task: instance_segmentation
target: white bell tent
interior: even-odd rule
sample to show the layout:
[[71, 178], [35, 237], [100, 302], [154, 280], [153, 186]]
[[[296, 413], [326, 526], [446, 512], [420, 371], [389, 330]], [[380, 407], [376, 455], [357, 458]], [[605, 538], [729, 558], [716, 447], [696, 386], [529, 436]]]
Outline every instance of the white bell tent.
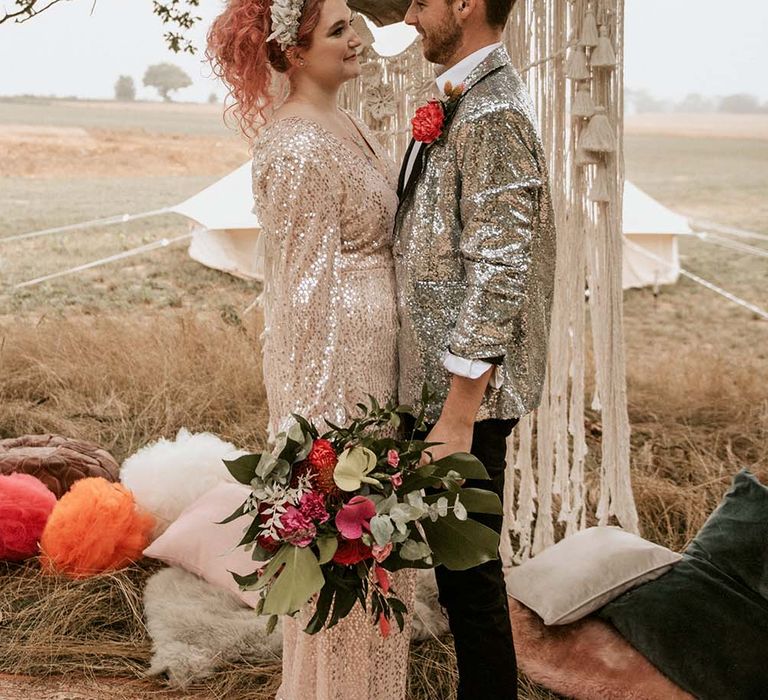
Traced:
[[[197, 194], [170, 209], [200, 224], [194, 232], [189, 250], [190, 256], [201, 264], [246, 279], [261, 279], [261, 252], [258, 243], [260, 222], [252, 212], [251, 177], [251, 165], [247, 163]], [[677, 235], [693, 235], [686, 218], [671, 211], [629, 182], [625, 182], [623, 215], [625, 243], [623, 257], [623, 288], [630, 288], [674, 284], [679, 276], [680, 270]]]
[[631, 183], [625, 182], [623, 206], [623, 232], [624, 236], [623, 259], [623, 289], [670, 284], [676, 283], [680, 274], [680, 265], [677, 236], [694, 235], [686, 218], [668, 209]]
[[251, 190], [251, 163], [248, 162], [192, 197], [170, 209], [200, 224], [193, 232], [188, 255], [203, 265], [246, 279], [262, 279], [259, 239], [259, 221], [252, 211], [253, 201]]

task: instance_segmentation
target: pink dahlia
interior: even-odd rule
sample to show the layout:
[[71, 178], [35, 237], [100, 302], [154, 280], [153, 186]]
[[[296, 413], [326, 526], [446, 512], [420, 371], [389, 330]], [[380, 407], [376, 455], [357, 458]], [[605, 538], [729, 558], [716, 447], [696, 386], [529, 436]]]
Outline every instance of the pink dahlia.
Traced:
[[285, 513], [280, 516], [281, 527], [279, 533], [287, 542], [299, 547], [305, 547], [312, 543], [316, 536], [316, 527], [308, 517], [298, 509], [293, 506], [288, 506]]
[[308, 518], [321, 524], [326, 522], [330, 517], [325, 505], [325, 500], [322, 494], [314, 491], [309, 491], [302, 496], [299, 508], [301, 512]]

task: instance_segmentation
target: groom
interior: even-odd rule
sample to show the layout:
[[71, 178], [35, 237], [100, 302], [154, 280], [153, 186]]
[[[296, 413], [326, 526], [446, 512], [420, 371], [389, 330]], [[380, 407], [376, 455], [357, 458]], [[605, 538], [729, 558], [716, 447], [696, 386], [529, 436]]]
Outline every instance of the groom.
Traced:
[[[399, 339], [401, 403], [418, 402], [424, 381], [437, 391], [437, 398], [427, 407], [428, 441], [443, 443], [431, 449], [433, 460], [456, 452], [471, 451], [484, 463], [492, 479], [492, 488], [503, 499], [506, 439], [519, 419], [538, 406], [544, 379], [555, 261], [555, 230], [543, 148], [537, 133], [532, 103], [500, 40], [515, 0], [413, 0], [404, 20], [421, 34], [425, 58], [439, 66], [438, 88], [444, 100], [419, 112], [414, 122], [415, 137], [405, 157], [399, 184], [400, 205], [395, 226], [395, 253], [401, 332]], [[505, 587], [499, 559], [463, 572], [436, 568], [440, 600], [447, 613], [455, 642], [459, 673], [458, 700], [509, 700], [517, 697], [517, 669]], [[478, 520], [500, 532], [501, 516], [478, 516]], [[488, 489], [488, 482], [467, 483]]]

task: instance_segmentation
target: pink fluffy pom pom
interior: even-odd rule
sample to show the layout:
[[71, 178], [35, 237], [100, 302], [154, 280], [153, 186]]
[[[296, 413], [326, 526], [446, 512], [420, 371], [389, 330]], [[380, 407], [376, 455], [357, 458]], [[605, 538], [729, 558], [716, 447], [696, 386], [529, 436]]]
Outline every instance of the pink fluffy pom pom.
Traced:
[[21, 472], [8, 475], [0, 475], [0, 560], [20, 561], [36, 555], [38, 551], [38, 543], [46, 523], [56, 503], [56, 496], [36, 477]]

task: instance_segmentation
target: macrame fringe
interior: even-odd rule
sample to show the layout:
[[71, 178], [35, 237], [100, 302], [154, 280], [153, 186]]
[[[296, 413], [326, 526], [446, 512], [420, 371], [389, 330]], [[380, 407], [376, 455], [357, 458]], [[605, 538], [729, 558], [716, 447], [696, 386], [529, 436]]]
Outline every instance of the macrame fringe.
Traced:
[[587, 8], [584, 19], [579, 45], [586, 47], [595, 47], [598, 43], [599, 36], [597, 23], [591, 3]]
[[574, 163], [575, 167], [580, 168], [595, 164], [599, 161], [597, 155], [581, 147], [577, 147], [574, 159]]
[[592, 98], [590, 88], [588, 83], [582, 83], [576, 89], [571, 110], [571, 115], [576, 118], [590, 118], [595, 114], [596, 108]]
[[579, 142], [579, 146], [584, 149], [601, 153], [611, 153], [616, 151], [617, 143], [615, 132], [608, 118], [604, 107], [598, 106], [593, 117], [591, 118], [587, 127], [584, 131]]
[[567, 57], [565, 74], [567, 78], [578, 81], [589, 79], [590, 73], [584, 48], [576, 46], [570, 49]]
[[589, 193], [589, 199], [593, 202], [610, 202], [611, 199], [608, 187], [608, 181], [607, 170], [603, 164], [598, 165], [596, 174]]
[[614, 68], [616, 64], [616, 55], [612, 44], [608, 35], [608, 28], [604, 25], [600, 27], [600, 33], [597, 45], [593, 51], [590, 58], [590, 63], [593, 68]]

